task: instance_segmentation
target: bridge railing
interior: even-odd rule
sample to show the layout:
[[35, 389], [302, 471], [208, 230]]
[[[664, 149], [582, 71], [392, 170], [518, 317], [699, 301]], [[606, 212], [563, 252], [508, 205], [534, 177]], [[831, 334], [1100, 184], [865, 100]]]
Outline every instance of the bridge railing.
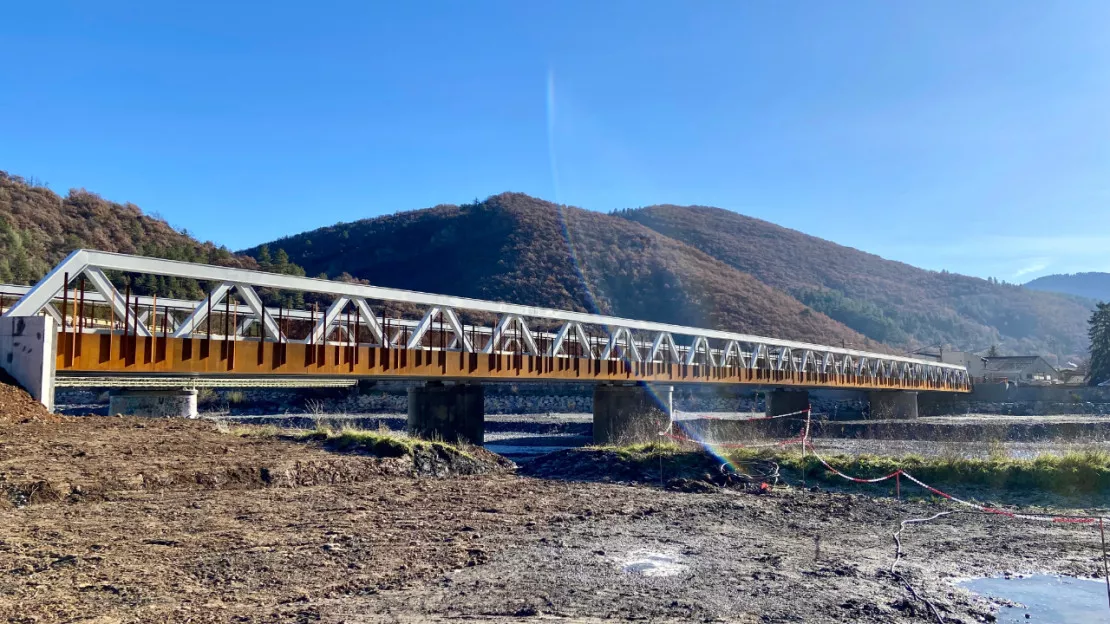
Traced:
[[[33, 287], [0, 287], [0, 294], [20, 295], [3, 316], [54, 315], [62, 332], [121, 332], [146, 337], [157, 335], [185, 338], [201, 335], [236, 340], [352, 344], [397, 348], [533, 355], [537, 356], [695, 365], [774, 371], [850, 375], [884, 381], [926, 382], [965, 389], [969, 384], [967, 370], [961, 366], [889, 354], [699, 328], [311, 278], [80, 249], [69, 256]], [[215, 284], [202, 301], [123, 295], [107, 276], [116, 273], [173, 277]], [[262, 289], [310, 293], [328, 300], [323, 308], [291, 309], [263, 305]], [[385, 314], [402, 308], [415, 311], [414, 319]], [[463, 322], [467, 319], [488, 319], [489, 323]], [[86, 287], [70, 291], [79, 282]]]

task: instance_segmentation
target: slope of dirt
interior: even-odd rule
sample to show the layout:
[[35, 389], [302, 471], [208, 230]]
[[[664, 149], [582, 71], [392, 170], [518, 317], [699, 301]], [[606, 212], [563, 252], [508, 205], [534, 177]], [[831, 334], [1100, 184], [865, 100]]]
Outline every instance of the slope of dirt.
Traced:
[[[889, 573], [893, 553], [891, 533], [901, 519], [926, 517], [946, 508], [922, 502], [788, 488], [757, 496], [726, 489], [693, 494], [640, 486], [524, 478], [501, 471], [444, 479], [417, 477], [372, 458], [330, 455], [322, 449], [269, 438], [237, 438], [200, 423], [76, 417], [60, 423], [32, 423], [0, 427], [0, 474], [44, 480], [59, 494], [0, 509], [0, 622], [413, 622], [459, 620], [509, 622], [523, 619], [772, 622], [930, 622], [928, 608]], [[951, 622], [988, 621], [992, 606], [950, 585], [956, 576], [1044, 571], [1093, 576], [1102, 572], [1097, 530], [1075, 525], [1035, 525], [1003, 517], [958, 514], [910, 528], [902, 535], [905, 558], [898, 571]], [[97, 497], [77, 492], [98, 483], [107, 485]], [[654, 568], [674, 573], [658, 577], [643, 573]], [[268, 483], [259, 467], [272, 467]]]
[[[22, 417], [15, 424], [6, 417], [0, 420], [0, 490], [9, 504], [19, 506], [31, 503], [113, 498], [121, 492], [248, 489], [264, 487], [289, 487], [356, 482], [383, 475], [431, 474], [436, 475], [469, 474], [506, 469], [502, 459], [477, 448], [474, 453], [449, 457], [430, 452], [410, 456], [385, 458], [330, 452], [315, 442], [300, 442], [226, 433], [210, 422], [175, 419], [91, 417], [64, 418], [54, 422]], [[0, 406], [0, 413], [6, 413], [7, 407]]]
[[0, 369], [0, 424], [40, 422], [59, 422], [63, 418], [49, 412], [42, 404], [36, 401], [25, 391], [4, 371]]

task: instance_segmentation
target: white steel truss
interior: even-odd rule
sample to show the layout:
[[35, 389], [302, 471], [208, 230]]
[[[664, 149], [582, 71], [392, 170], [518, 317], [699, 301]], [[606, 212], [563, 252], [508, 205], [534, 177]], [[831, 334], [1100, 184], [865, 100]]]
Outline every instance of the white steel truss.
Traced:
[[[197, 280], [216, 284], [207, 297], [199, 302], [167, 298], [133, 297], [136, 309], [158, 306], [157, 313], [176, 337], [187, 337], [206, 331], [207, 314], [232, 310], [238, 317], [236, 336], [255, 323], [262, 323], [261, 339], [287, 340], [277, 319], [316, 320], [304, 342], [323, 343], [337, 330], [345, 340], [380, 346], [490, 353], [512, 352], [521, 354], [644, 362], [664, 362], [800, 373], [818, 373], [916, 381], [969, 383], [967, 371], [962, 366], [901, 356], [699, 328], [410, 291], [359, 284], [79, 249], [70, 255], [32, 288], [0, 286], [0, 294], [23, 294], [3, 316], [30, 316], [44, 313], [62, 319], [55, 305], [65, 288], [83, 275], [93, 288], [84, 295], [89, 304], [108, 305], [119, 321], [129, 315], [135, 333], [148, 337], [152, 332], [142, 317], [130, 311], [124, 298], [105, 275], [107, 271], [147, 274]], [[267, 308], [258, 293], [259, 287], [329, 296], [331, 303], [324, 312]], [[390, 318], [375, 313], [370, 301], [423, 306], [421, 320]], [[463, 326], [459, 312], [497, 315], [495, 326]], [[528, 325], [537, 321], [559, 327], [554, 333], [534, 332]], [[355, 315], [355, 326], [367, 331], [352, 333], [341, 317], [344, 312]], [[585, 327], [609, 337], [599, 345]], [[241, 304], [224, 301], [234, 290], [242, 300]], [[68, 273], [70, 284], [63, 284]]]

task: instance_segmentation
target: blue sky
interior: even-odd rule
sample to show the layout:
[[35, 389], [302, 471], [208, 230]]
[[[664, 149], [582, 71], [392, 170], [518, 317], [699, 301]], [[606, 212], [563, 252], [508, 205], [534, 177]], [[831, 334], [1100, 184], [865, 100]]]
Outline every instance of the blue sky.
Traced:
[[662, 203], [718, 205], [922, 267], [1022, 281], [1044, 273], [1110, 269], [1110, 1], [963, 1], [633, 2], [230, 3], [58, 2], [11, 2], [0, 21], [0, 169], [45, 181], [59, 193], [80, 186], [117, 201], [130, 201], [203, 238], [239, 248], [318, 226], [443, 203], [460, 203], [511, 189], [600, 211]]

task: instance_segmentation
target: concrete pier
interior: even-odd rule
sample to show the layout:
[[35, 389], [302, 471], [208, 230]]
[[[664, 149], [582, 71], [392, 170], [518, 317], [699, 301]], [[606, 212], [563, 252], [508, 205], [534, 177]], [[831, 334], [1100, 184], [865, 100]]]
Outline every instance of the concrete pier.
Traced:
[[113, 390], [109, 395], [109, 414], [128, 416], [197, 418], [197, 390], [133, 390]]
[[869, 395], [871, 419], [913, 419], [918, 417], [918, 392], [908, 391], [871, 391]]
[[789, 390], [777, 389], [767, 394], [767, 399], [766, 416], [779, 416], [791, 413], [799, 412], [808, 408], [810, 404], [809, 395], [808, 391], [802, 390]]
[[48, 316], [0, 318], [0, 366], [26, 391], [49, 410], [54, 411], [54, 385], [56, 362], [56, 321]]
[[410, 435], [427, 439], [441, 439], [447, 442], [463, 442], [480, 445], [484, 443], [484, 387], [477, 384], [465, 384], [445, 385], [440, 382], [429, 382], [423, 386], [411, 387], [408, 394], [408, 430]]
[[660, 433], [669, 426], [673, 403], [673, 385], [598, 385], [594, 387], [593, 404], [593, 440], [596, 445], [619, 445], [635, 443], [661, 441]]

